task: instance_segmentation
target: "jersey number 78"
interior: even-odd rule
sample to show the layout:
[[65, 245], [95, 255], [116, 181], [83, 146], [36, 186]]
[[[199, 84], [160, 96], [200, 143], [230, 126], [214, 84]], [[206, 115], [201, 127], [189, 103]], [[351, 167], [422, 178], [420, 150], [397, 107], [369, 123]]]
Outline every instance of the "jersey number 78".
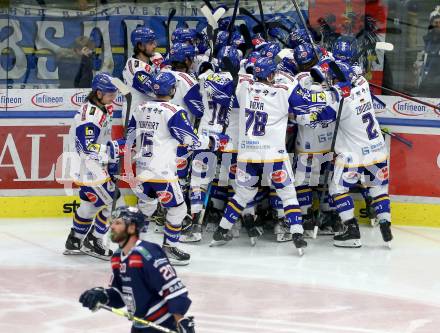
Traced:
[[258, 111], [254, 111], [249, 109], [245, 109], [245, 114], [247, 118], [246, 121], [246, 135], [248, 135], [248, 132], [252, 126], [252, 135], [255, 136], [264, 136], [265, 134], [265, 129], [268, 119], [268, 115], [266, 112]]

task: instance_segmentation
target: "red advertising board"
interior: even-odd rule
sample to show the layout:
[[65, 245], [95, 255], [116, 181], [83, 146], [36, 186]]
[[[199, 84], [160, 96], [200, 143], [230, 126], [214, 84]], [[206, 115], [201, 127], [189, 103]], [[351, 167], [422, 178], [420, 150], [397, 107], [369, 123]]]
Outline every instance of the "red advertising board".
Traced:
[[413, 143], [413, 148], [411, 149], [396, 140], [392, 140], [391, 151], [390, 170], [390, 194], [413, 196], [417, 196], [440, 197], [440, 135], [398, 134]]

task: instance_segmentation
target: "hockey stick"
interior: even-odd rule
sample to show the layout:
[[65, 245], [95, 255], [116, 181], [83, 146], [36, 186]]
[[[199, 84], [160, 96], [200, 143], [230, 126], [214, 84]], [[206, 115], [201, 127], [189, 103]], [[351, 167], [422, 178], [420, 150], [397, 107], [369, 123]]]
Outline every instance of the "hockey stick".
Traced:
[[239, 5], [239, 0], [235, 0], [233, 11], [233, 14], [230, 22], [228, 26], [228, 30], [229, 36], [228, 35], [227, 45], [231, 45], [230, 44], [232, 40], [232, 34], [234, 27]]
[[176, 9], [175, 8], [171, 8], [166, 23], [164, 20], [162, 23], [165, 28], [166, 32], [166, 50], [167, 54], [169, 53], [170, 49], [170, 23], [176, 13]]
[[260, 17], [263, 29], [263, 36], [265, 40], [268, 40], [268, 33], [267, 28], [265, 23], [264, 14], [262, 3], [262, 1], [261, 0], [257, 0], [258, 5], [260, 14]]
[[244, 58], [248, 55], [248, 51], [253, 49], [252, 39], [248, 28], [246, 24], [241, 24], [239, 27], [240, 32], [243, 37], [245, 41], [245, 42], [242, 47], [239, 47], [240, 49], [243, 53], [243, 58]]
[[[112, 77], [111, 81], [125, 97], [127, 102], [127, 107], [126, 114], [124, 122], [124, 140], [127, 137], [128, 125], [130, 117], [130, 112], [132, 101], [132, 95], [129, 88], [118, 78]], [[115, 211], [117, 198], [120, 191], [117, 184], [117, 179], [115, 182], [115, 190], [113, 196], [111, 212]], [[119, 178], [122, 170], [122, 158], [120, 158], [118, 164], [117, 174]]]
[[386, 128], [381, 128], [382, 133], [390, 136], [400, 142], [404, 144], [411, 149], [413, 146], [413, 145], [412, 141], [410, 141], [404, 138], [403, 137], [391, 132]]
[[98, 308], [106, 310], [120, 316], [128, 318], [128, 320], [136, 322], [152, 328], [158, 331], [165, 333], [177, 333], [176, 331], [169, 329], [154, 323], [155, 322], [148, 321], [134, 316], [129, 313], [124, 311], [120, 309], [114, 308], [106, 305], [100, 304]]
[[214, 44], [217, 38], [218, 30], [218, 22], [223, 15], [225, 14], [226, 10], [225, 8], [221, 7], [219, 8], [213, 13], [210, 8], [206, 5], [201, 8], [201, 11], [203, 15], [207, 20], [208, 23], [207, 32], [210, 42], [210, 46], [211, 50], [209, 58], [209, 62], [211, 62], [214, 52]]
[[203, 0], [203, 1], [208, 8], [212, 11], [214, 11], [214, 7], [213, 6], [209, 0]]

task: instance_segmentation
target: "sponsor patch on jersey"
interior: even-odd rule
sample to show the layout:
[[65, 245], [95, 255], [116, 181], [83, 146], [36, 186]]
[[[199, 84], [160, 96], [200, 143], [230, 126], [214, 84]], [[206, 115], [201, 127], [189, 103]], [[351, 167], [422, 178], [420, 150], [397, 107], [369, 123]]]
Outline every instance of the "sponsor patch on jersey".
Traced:
[[85, 129], [85, 133], [84, 133], [86, 138], [89, 138], [94, 137], [94, 127], [92, 126], [86, 126]]
[[89, 201], [90, 202], [94, 204], [95, 203], [98, 201], [98, 196], [95, 194], [91, 192], [85, 192], [85, 194]]
[[238, 181], [243, 182], [247, 182], [251, 180], [252, 176], [250, 174], [243, 170], [237, 167], [236, 170], [236, 177]]
[[88, 145], [87, 146], [87, 150], [90, 150], [88, 151], [93, 152], [98, 153], [100, 149], [100, 144], [90, 144]]
[[388, 168], [387, 166], [378, 170], [376, 174], [377, 179], [379, 179], [381, 181], [387, 180], [389, 176]]
[[342, 179], [347, 183], [353, 184], [357, 183], [359, 178], [359, 174], [356, 172], [350, 171], [352, 172], [344, 172], [342, 175]]
[[280, 170], [272, 172], [271, 177], [274, 183], [282, 183], [286, 181], [287, 177], [287, 172], [284, 170]]
[[234, 175], [237, 173], [237, 164], [231, 164], [229, 168], [229, 172]]
[[91, 107], [89, 113], [90, 115], [94, 115], [96, 111], [96, 107], [92, 106], [94, 107]]
[[128, 266], [130, 268], [142, 268], [143, 266], [142, 256], [138, 254], [134, 254], [130, 255], [128, 259], [129, 259]]
[[112, 257], [111, 260], [111, 265], [112, 269], [118, 269], [120, 268], [120, 264], [121, 260], [120, 257]]
[[179, 170], [183, 170], [187, 167], [188, 163], [186, 159], [184, 158], [182, 158], [178, 157], [177, 159], [176, 157], [177, 169]]
[[162, 204], [166, 204], [170, 202], [173, 198], [173, 194], [171, 192], [167, 191], [158, 191], [157, 194], [159, 200]]
[[106, 115], [104, 114], [102, 114], [101, 118], [98, 123], [100, 127], [104, 126], [104, 123], [106, 119]]

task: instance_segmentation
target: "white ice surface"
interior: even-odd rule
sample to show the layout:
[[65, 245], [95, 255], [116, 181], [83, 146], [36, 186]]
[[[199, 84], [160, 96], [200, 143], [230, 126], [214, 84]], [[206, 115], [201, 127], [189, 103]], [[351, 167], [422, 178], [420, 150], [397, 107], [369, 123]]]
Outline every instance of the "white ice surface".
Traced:
[[[190, 266], [177, 268], [178, 273], [188, 287], [193, 303], [189, 312], [196, 317], [197, 333], [237, 332], [372, 333], [440, 333], [440, 229], [393, 227], [395, 238], [391, 251], [383, 246], [379, 230], [365, 226], [361, 228], [363, 245], [361, 249], [344, 249], [332, 247], [331, 236], [322, 236], [310, 241], [304, 257], [300, 258], [291, 243], [275, 244], [273, 235], [264, 235], [252, 249], [245, 234], [224, 247], [208, 248], [211, 235], [207, 234], [201, 244], [181, 246], [193, 255]], [[129, 331], [130, 324], [126, 319], [101, 310], [93, 314], [78, 303], [79, 295], [87, 288], [107, 285], [110, 275], [110, 266], [108, 262], [85, 256], [63, 256], [64, 243], [70, 228], [71, 219], [0, 219], [0, 332], [28, 333], [93, 332], [119, 333]], [[150, 240], [160, 242], [161, 236], [151, 231]]]

